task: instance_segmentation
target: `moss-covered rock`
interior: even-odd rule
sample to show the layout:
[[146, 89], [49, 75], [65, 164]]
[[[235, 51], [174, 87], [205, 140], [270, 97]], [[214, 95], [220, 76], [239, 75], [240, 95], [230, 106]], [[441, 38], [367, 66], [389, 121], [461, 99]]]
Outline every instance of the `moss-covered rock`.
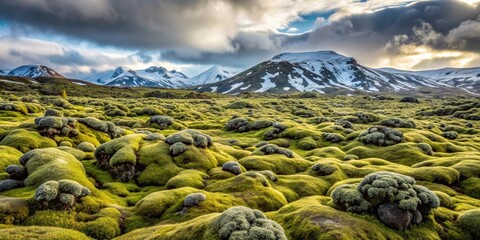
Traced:
[[251, 209], [244, 207], [233, 207], [223, 212], [218, 219], [214, 223], [220, 237], [220, 239], [254, 239], [277, 240], [286, 240], [287, 238], [282, 227], [277, 223], [271, 220], [267, 219], [265, 215], [260, 211]]
[[86, 240], [91, 239], [82, 233], [74, 230], [56, 227], [32, 226], [18, 226], [5, 228], [0, 230], [1, 239], [6, 240], [28, 239], [49, 240]]
[[17, 149], [24, 153], [25, 153], [33, 149], [44, 148], [56, 147], [57, 143], [53, 140], [46, 137], [42, 137], [38, 132], [30, 131], [23, 129], [17, 129], [10, 132], [3, 139], [0, 143], [0, 145], [9, 146]]
[[373, 126], [375, 127], [370, 127], [367, 131], [363, 132], [359, 137], [359, 140], [365, 144], [371, 144], [379, 146], [388, 146], [393, 145], [399, 143], [403, 141], [403, 134], [401, 131], [393, 129], [387, 127], [377, 126]]

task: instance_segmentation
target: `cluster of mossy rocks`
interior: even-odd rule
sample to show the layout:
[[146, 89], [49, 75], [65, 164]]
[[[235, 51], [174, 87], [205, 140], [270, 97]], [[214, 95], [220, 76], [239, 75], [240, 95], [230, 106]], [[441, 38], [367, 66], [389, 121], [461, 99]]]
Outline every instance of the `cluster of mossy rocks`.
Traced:
[[5, 168], [5, 170], [9, 175], [9, 179], [7, 179], [0, 181], [0, 192], [6, 191], [12, 189], [19, 188], [24, 186], [24, 182], [23, 181], [27, 178], [28, 174], [24, 166], [18, 165], [10, 165]]
[[108, 134], [112, 138], [117, 138], [121, 136], [125, 133], [123, 129], [118, 127], [113, 123], [108, 121], [103, 121], [93, 117], [81, 118], [64, 117], [62, 112], [58, 110], [52, 109], [48, 109], [45, 113], [43, 117], [35, 118], [35, 123], [40, 134], [50, 137], [59, 136], [75, 137], [75, 136], [79, 135], [79, 131], [76, 129], [77, 123], [81, 123], [95, 130], [103, 132]]
[[277, 223], [267, 218], [261, 211], [239, 206], [240, 207], [233, 207], [223, 212], [214, 223], [214, 229], [216, 229], [221, 240], [222, 239], [234, 240], [247, 239], [284, 240], [288, 239], [287, 238], [282, 227]]
[[[152, 163], [154, 166], [167, 165], [171, 168], [172, 172], [176, 171], [180, 171], [184, 168], [191, 168], [200, 167], [209, 170], [217, 165], [214, 155], [210, 151], [213, 146], [213, 141], [211, 137], [206, 134], [190, 129], [186, 129], [172, 134], [167, 137], [160, 133], [151, 133], [147, 134], [141, 133], [127, 135], [103, 144], [96, 148], [95, 152], [96, 164], [99, 168], [109, 171], [112, 176], [121, 180], [127, 182], [140, 176], [146, 168], [149, 172], [153, 168]], [[155, 160], [141, 161], [139, 150], [144, 146], [150, 144], [156, 144], [156, 147], [150, 151], [145, 150], [144, 155], [159, 154], [154, 158], [160, 158], [162, 163], [155, 163]]]
[[90, 195], [90, 190], [82, 185], [75, 181], [66, 179], [61, 180], [57, 181], [50, 180], [38, 186], [35, 192], [34, 199], [37, 203], [38, 209], [44, 209], [48, 208], [53, 209], [62, 209], [64, 210], [72, 208], [77, 201], [81, 198]]
[[147, 121], [146, 125], [153, 128], [157, 128], [162, 130], [167, 129], [181, 130], [186, 129], [186, 126], [176, 121], [173, 117], [165, 115], [153, 115], [155, 116], [151, 116], [149, 120]]
[[404, 139], [402, 131], [395, 129], [383, 126], [373, 126], [359, 136], [359, 140], [365, 144], [369, 144], [379, 146], [388, 146], [396, 144], [401, 143]]
[[226, 126], [226, 130], [229, 131], [246, 132], [254, 130], [258, 130], [267, 128], [271, 126], [280, 125], [277, 123], [269, 120], [261, 119], [253, 121], [249, 121], [247, 118], [241, 117], [235, 115], [227, 122]]
[[75, 128], [77, 124], [77, 119], [68, 117], [63, 117], [63, 112], [53, 109], [48, 109], [45, 113], [43, 117], [35, 118], [35, 123], [37, 126], [37, 128], [42, 135], [52, 137], [56, 135], [62, 136], [73, 137], [77, 136], [80, 133]]
[[431, 212], [431, 210], [440, 206], [440, 201], [437, 195], [425, 187], [419, 185], [415, 185], [415, 179], [406, 175], [390, 172], [382, 171], [369, 174], [358, 184], [347, 184], [341, 185], [334, 189], [332, 193], [333, 202], [342, 209], [351, 212], [365, 214], [372, 214], [377, 216], [379, 220], [389, 227], [403, 231], [413, 224], [420, 224]]

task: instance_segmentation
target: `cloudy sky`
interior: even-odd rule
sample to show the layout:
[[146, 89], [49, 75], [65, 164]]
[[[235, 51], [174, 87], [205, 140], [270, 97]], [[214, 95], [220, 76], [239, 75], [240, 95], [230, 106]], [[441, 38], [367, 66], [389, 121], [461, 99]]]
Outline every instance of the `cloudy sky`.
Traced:
[[80, 77], [122, 66], [140, 69], [155, 65], [182, 71], [191, 77], [214, 64], [241, 69], [245, 69], [282, 52], [330, 50], [356, 58], [359, 63], [373, 67], [390, 67], [416, 70], [446, 67], [469, 67], [480, 66], [480, 0], [447, 0], [425, 1], [389, 0], [166, 0], [145, 0], [139, 1], [119, 0], [0, 0], [0, 69], [10, 69], [23, 64], [44, 64], [67, 76]]

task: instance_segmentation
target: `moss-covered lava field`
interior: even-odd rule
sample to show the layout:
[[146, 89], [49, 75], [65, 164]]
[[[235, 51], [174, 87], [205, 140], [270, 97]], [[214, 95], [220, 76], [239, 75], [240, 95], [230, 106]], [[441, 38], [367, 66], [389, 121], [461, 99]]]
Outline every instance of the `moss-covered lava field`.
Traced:
[[0, 239], [310, 239], [480, 239], [480, 100], [468, 97], [422, 95], [417, 97], [360, 95], [356, 96], [324, 96], [308, 93], [285, 96], [224, 96], [181, 92], [141, 92], [115, 98], [114, 94], [80, 96], [69, 89], [58, 93], [31, 91], [18, 84], [0, 92]]

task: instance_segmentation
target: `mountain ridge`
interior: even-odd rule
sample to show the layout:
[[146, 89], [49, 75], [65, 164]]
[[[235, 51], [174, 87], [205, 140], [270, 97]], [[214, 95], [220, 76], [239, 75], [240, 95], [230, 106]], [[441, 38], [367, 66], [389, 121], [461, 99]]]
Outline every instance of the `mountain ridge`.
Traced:
[[236, 94], [246, 92], [291, 92], [314, 91], [322, 93], [331, 93], [340, 90], [350, 92], [360, 91], [369, 92], [390, 92], [413, 91], [425, 88], [448, 88], [449, 86], [438, 83], [428, 78], [407, 73], [398, 73], [394, 74], [377, 69], [366, 67], [361, 65], [353, 58], [344, 56], [332, 51], [319, 51], [315, 52], [285, 53], [276, 55], [271, 59], [258, 64], [231, 78], [215, 83], [205, 85], [193, 88], [200, 91]]

